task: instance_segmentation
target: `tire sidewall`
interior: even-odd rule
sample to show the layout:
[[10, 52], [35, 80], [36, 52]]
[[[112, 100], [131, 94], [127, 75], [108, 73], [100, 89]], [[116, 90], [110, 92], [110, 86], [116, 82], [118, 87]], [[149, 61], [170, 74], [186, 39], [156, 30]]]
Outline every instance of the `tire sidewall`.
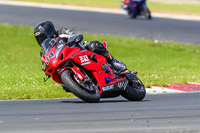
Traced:
[[100, 93], [98, 89], [96, 90], [97, 92], [97, 94], [93, 95], [88, 93], [87, 91], [82, 89], [71, 77], [70, 74], [71, 70], [67, 69], [61, 73], [61, 79], [65, 86], [75, 95], [81, 99], [86, 102], [93, 103], [95, 103], [99, 101], [100, 99]]
[[134, 88], [134, 87], [129, 84], [131, 83], [128, 84], [125, 90], [121, 95], [125, 98], [131, 101], [139, 101], [143, 100], [146, 95], [146, 91], [144, 86], [142, 82], [140, 82], [142, 81], [138, 79], [138, 80], [140, 84], [140, 89]]

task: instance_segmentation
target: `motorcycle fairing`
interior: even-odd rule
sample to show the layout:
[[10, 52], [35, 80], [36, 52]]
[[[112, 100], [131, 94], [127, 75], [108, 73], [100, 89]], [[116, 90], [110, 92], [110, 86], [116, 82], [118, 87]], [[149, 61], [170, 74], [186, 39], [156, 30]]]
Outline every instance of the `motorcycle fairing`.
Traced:
[[[102, 87], [107, 85], [114, 84], [116, 82], [123, 80], [123, 78], [119, 79], [116, 79], [116, 77], [114, 73], [112, 71], [110, 67], [107, 63], [106, 58], [100, 55], [97, 54], [96, 53], [94, 59], [95, 57], [96, 62], [93, 60], [89, 58], [94, 54], [94, 53], [88, 50], [85, 50], [81, 51], [73, 57], [73, 61], [80, 65], [81, 65], [82, 61], [80, 57], [85, 56], [87, 55], [88, 59], [87, 58], [87, 62], [91, 62], [90, 63], [86, 65], [82, 65], [82, 66], [85, 70], [90, 71], [92, 72], [99, 85], [100, 91], [101, 94], [102, 92]], [[102, 66], [103, 64], [107, 64], [108, 68], [110, 69], [109, 73], [104, 72], [104, 69], [103, 71]], [[108, 83], [106, 83], [105, 78], [106, 77], [110, 79], [112, 80]]]
[[[83, 67], [83, 69], [88, 70], [86, 71], [91, 71], [98, 83], [100, 90], [100, 94], [104, 91], [102, 90], [103, 88], [105, 93], [105, 91], [109, 91], [112, 89], [105, 89], [105, 87], [110, 85], [110, 86], [114, 85], [114, 87], [111, 91], [117, 90], [121, 90], [121, 88], [116, 86], [122, 82], [126, 82], [124, 78], [116, 79], [115, 75], [112, 71], [106, 60], [106, 58], [102, 56], [95, 53], [95, 55], [91, 60], [92, 55], [94, 55], [94, 53], [88, 50], [80, 50], [80, 48], [79, 47], [75, 47], [71, 48], [65, 45], [60, 44], [56, 45], [53, 45], [46, 54], [42, 56], [42, 61], [49, 65], [45, 72], [47, 75], [51, 75], [53, 80], [60, 84], [63, 84], [59, 74], [66, 69], [71, 69], [80, 80], [83, 80], [85, 76], [77, 67], [79, 67], [75, 65], [77, 64]], [[67, 60], [70, 60], [75, 63], [73, 66], [66, 66], [62, 69], [60, 73], [58, 72], [59, 69], [64, 65]], [[102, 68], [102, 64], [106, 64], [110, 70], [107, 74]], [[106, 77], [110, 79], [112, 80], [108, 83], [105, 80]]]
[[[58, 83], [63, 84], [59, 75], [57, 71], [65, 62], [66, 60], [70, 60], [72, 56], [73, 55], [74, 55], [80, 51], [80, 49], [75, 47], [73, 48], [68, 47], [65, 45], [60, 44], [58, 45], [51, 46], [51, 47], [47, 53], [41, 57], [41, 60], [47, 65], [49, 66], [44, 70], [47, 75], [51, 75], [53, 80], [54, 80]], [[51, 53], [52, 53], [57, 56], [50, 56], [52, 58], [49, 58], [50, 52]], [[48, 58], [50, 59], [48, 61], [47, 58]]]

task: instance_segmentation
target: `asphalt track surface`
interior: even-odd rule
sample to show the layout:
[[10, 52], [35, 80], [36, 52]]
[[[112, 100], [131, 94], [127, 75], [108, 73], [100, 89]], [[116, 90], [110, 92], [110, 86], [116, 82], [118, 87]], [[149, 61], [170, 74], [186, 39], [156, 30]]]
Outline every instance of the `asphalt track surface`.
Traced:
[[[153, 132], [151, 133], [160, 132], [168, 133], [181, 132], [189, 132], [196, 133], [200, 132], [200, 100], [199, 93], [191, 93], [187, 94], [148, 95], [142, 102], [130, 102], [122, 98], [107, 99], [101, 100], [101, 103], [91, 104], [85, 103], [78, 99], [65, 99], [43, 100], [7, 101], [0, 101], [0, 133], [35, 133], [39, 132], [54, 133], [58, 132], [61, 133], [67, 132], [72, 133], [93, 133], [97, 132], [108, 133], [118, 133], [125, 132], [129, 133], [138, 132]], [[21, 25], [35, 26], [38, 22], [46, 20], [52, 20], [58, 28], [67, 27], [80, 31], [93, 33], [110, 34], [126, 36], [131, 36], [170, 41], [175, 41], [187, 43], [200, 44], [199, 34], [200, 32], [200, 26], [198, 21], [187, 21], [170, 19], [154, 18], [151, 22], [143, 19], [131, 20], [126, 16], [118, 14], [106, 14], [102, 13], [51, 9], [46, 9], [31, 7], [24, 7], [0, 5], [0, 22], [5, 23]]]
[[174, 41], [186, 43], [200, 44], [200, 21], [191, 21], [170, 19], [158, 18], [154, 17], [152, 21], [145, 20], [140, 18], [141, 19], [132, 20], [128, 18], [128, 16], [121, 14], [114, 14], [82, 11], [64, 10], [43, 8], [29, 7], [16, 6], [0, 5], [0, 22], [21, 25], [25, 25], [34, 26], [38, 23], [45, 20], [49, 20], [53, 21], [57, 28], [66, 27], [74, 29], [81, 32], [97, 33], [104, 34], [111, 34], [123, 36], [132, 36], [142, 38], [146, 38], [160, 40], [170, 41]]
[[85, 103], [78, 99], [65, 99], [43, 100], [7, 101], [0, 101], [0, 133], [39, 133], [43, 132], [48, 133], [123, 133], [134, 133], [138, 132], [145, 133], [143, 132], [154, 133], [196, 133], [200, 132], [200, 100], [199, 93], [175, 94], [153, 95], [147, 95], [143, 101], [139, 102], [130, 102], [121, 97], [112, 99], [104, 99], [95, 104]]

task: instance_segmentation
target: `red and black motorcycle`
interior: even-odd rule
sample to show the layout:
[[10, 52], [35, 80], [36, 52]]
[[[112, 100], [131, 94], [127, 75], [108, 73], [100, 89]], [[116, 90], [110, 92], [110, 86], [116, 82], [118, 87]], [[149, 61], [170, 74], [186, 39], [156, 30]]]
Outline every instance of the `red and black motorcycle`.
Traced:
[[49, 39], [45, 40], [42, 44], [42, 49], [43, 53], [41, 55], [41, 59], [43, 63], [42, 68], [45, 73], [49, 79], [51, 76], [54, 81], [62, 85], [67, 92], [71, 92], [75, 95], [81, 99], [86, 102], [93, 103], [98, 102], [102, 98], [107, 98], [120, 96], [120, 95], [127, 99], [131, 101], [139, 101], [145, 98], [146, 93], [144, 85], [136, 75], [136, 73], [128, 71], [128, 70], [124, 72], [119, 74], [115, 74], [107, 62], [105, 57], [102, 56], [90, 51], [85, 49], [79, 44], [75, 44], [71, 46], [67, 46], [59, 37], [55, 39]]

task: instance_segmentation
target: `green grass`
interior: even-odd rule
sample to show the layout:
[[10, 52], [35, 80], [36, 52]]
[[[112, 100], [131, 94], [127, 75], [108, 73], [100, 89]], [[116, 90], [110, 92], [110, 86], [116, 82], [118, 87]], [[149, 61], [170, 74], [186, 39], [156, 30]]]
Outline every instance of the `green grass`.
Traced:
[[200, 15], [200, 4], [182, 4], [168, 3], [154, 2], [150, 2], [149, 4], [149, 8], [156, 12], [156, 11], [161, 12], [165, 12], [174, 13], [172, 12], [179, 13], [185, 13], [189, 15], [189, 14]]
[[2, 25], [0, 25], [0, 35], [1, 39], [0, 46], [1, 46], [0, 53], [0, 91], [0, 100], [13, 99], [33, 99], [48, 98], [71, 97], [71, 94], [66, 94], [57, 83], [56, 85], [51, 79], [46, 83], [43, 82], [44, 75], [41, 69], [41, 62], [40, 58], [39, 53], [40, 48], [39, 47], [34, 39], [33, 32], [33, 28]]
[[[84, 33], [84, 39], [89, 41], [96, 40], [102, 41], [106, 40], [108, 43], [108, 49], [116, 59], [118, 59], [124, 62], [130, 70], [137, 71], [139, 72], [138, 76], [144, 83], [146, 87], [154, 85], [166, 85], [169, 83], [186, 83], [187, 81], [196, 82], [200, 82], [200, 68], [199, 70], [200, 62], [199, 63], [200, 55], [200, 47], [191, 45], [183, 45], [175, 43], [165, 42], [160, 42], [156, 43], [152, 40], [134, 39], [136, 38], [102, 35], [94, 35]], [[13, 99], [31, 99], [54, 98], [62, 98], [73, 97], [73, 95], [64, 91], [61, 86], [50, 79], [45, 83], [43, 82], [44, 74], [41, 68], [41, 62], [39, 54], [40, 48], [37, 44], [34, 38], [33, 33], [33, 28], [27, 27], [14, 26], [6, 25], [0, 25], [0, 35], [1, 39], [0, 46], [1, 46], [0, 53], [0, 100]]]
[[[174, 3], [156, 2], [147, 2], [148, 6], [149, 6], [150, 10], [157, 12], [167, 12], [172, 13], [170, 12], [180, 13], [193, 14], [200, 15], [200, 4], [178, 4]], [[60, 1], [56, 0], [14, 0], [17, 1], [28, 1], [45, 3], [62, 4], [70, 5], [87, 6], [96, 7], [113, 8], [119, 8], [120, 4], [122, 4], [121, 0], [58, 0]]]
[[16, 0], [18, 1], [22, 1], [35, 2], [46, 3], [61, 4], [72, 5], [85, 6], [98, 7], [113, 8], [119, 8], [119, 6], [121, 3], [121, 1], [119, 0], [58, 0], [60, 1], [56, 0]]

